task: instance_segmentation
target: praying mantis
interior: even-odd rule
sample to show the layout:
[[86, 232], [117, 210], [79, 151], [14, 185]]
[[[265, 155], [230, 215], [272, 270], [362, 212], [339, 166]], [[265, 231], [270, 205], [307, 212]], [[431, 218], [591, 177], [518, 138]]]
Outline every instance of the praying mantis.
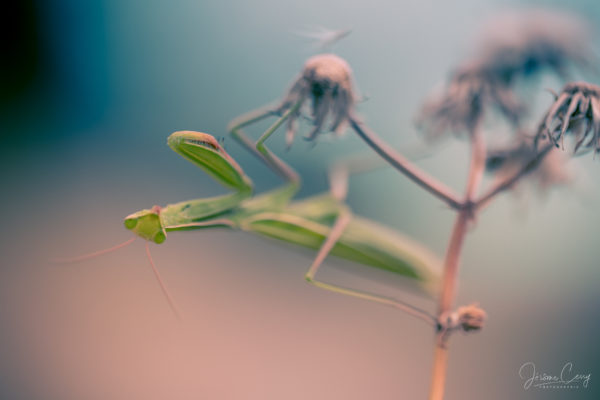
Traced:
[[[421, 245], [397, 232], [366, 219], [354, 216], [345, 202], [349, 173], [353, 172], [351, 165], [339, 164], [330, 173], [331, 192], [313, 196], [302, 200], [292, 201], [301, 184], [296, 172], [264, 146], [264, 140], [278, 128], [293, 109], [291, 109], [266, 131], [255, 145], [241, 130], [242, 126], [254, 122], [255, 118], [247, 117], [241, 122], [234, 122], [231, 129], [233, 136], [287, 181], [284, 185], [257, 196], [252, 196], [253, 186], [252, 181], [212, 135], [200, 132], [180, 131], [170, 135], [167, 142], [171, 149], [206, 172], [214, 179], [234, 192], [221, 196], [180, 202], [162, 207], [157, 206], [134, 213], [125, 218], [125, 227], [149, 242], [160, 243], [165, 242], [168, 232], [219, 227], [227, 227], [257, 234], [317, 250], [317, 255], [305, 275], [307, 282], [323, 289], [387, 305], [404, 311], [433, 325], [437, 323], [434, 316], [402, 301], [317, 280], [315, 275], [328, 254], [369, 266], [393, 272], [415, 283], [422, 293], [433, 295], [438, 278], [439, 259]], [[177, 313], [168, 292], [156, 275], [173, 309]]]
[[[329, 113], [333, 112], [334, 121], [331, 130], [337, 133], [349, 122], [353, 129], [374, 146], [381, 157], [403, 171], [418, 183], [453, 205], [456, 201], [441, 189], [432, 189], [427, 177], [404, 165], [401, 158], [379, 143], [351, 112], [355, 99], [352, 89], [349, 66], [336, 55], [326, 54], [310, 58], [305, 67], [309, 72], [309, 77], [303, 77], [295, 83], [281, 106], [257, 110], [241, 116], [230, 123], [228, 130], [237, 142], [267, 165], [286, 182], [279, 187], [259, 195], [254, 195], [252, 181], [212, 135], [191, 131], [179, 131], [170, 135], [167, 142], [171, 149], [201, 169], [233, 193], [216, 197], [196, 199], [142, 210], [129, 215], [124, 220], [125, 227], [146, 241], [146, 252], [156, 278], [175, 315], [180, 319], [180, 314], [150, 255], [149, 242], [160, 244], [166, 240], [168, 232], [224, 227], [240, 230], [290, 243], [317, 251], [316, 256], [305, 274], [306, 281], [319, 288], [393, 307], [414, 316], [439, 329], [440, 323], [434, 315], [397, 299], [316, 280], [317, 272], [329, 254], [367, 266], [395, 273], [415, 285], [420, 292], [431, 298], [436, 296], [441, 260], [422, 245], [394, 230], [353, 214], [346, 202], [349, 174], [366, 169], [353, 163], [337, 163], [330, 173], [330, 192], [299, 200], [292, 200], [300, 188], [301, 178], [293, 169], [265, 146], [265, 141], [286, 122], [288, 126], [286, 138], [289, 147], [294, 136], [296, 121], [301, 114], [301, 108], [309, 95], [314, 97], [314, 128], [308, 138], [315, 139]], [[278, 118], [255, 143], [241, 129], [273, 115]], [[78, 262], [122, 247], [132, 242], [135, 237], [117, 246], [82, 256], [58, 260], [58, 262]]]

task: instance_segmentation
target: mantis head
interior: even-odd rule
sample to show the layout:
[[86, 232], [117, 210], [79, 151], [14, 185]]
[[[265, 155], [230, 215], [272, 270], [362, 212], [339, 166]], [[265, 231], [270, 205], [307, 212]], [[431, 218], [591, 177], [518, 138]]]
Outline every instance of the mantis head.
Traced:
[[166, 240], [166, 232], [161, 222], [160, 215], [160, 206], [155, 206], [149, 210], [147, 209], [131, 214], [125, 218], [124, 223], [125, 227], [133, 232], [138, 236], [146, 240], [155, 242], [155, 243], [160, 244]]

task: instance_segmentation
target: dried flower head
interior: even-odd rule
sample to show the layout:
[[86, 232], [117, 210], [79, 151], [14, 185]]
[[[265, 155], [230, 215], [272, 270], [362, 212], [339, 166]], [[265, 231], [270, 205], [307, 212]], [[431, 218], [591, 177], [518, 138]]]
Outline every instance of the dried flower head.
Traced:
[[477, 331], [482, 329], [485, 320], [487, 316], [486, 312], [482, 309], [476, 304], [471, 304], [471, 305], [460, 307], [456, 311], [458, 326], [463, 332]]
[[[494, 174], [496, 180], [501, 182], [515, 175], [531, 162], [536, 160], [540, 154], [540, 150], [529, 141], [523, 140], [512, 147], [505, 149], [489, 150], [486, 162], [486, 172]], [[552, 149], [540, 159], [535, 169], [528, 173], [524, 178], [537, 189], [538, 193], [543, 194], [547, 193], [550, 188], [571, 183], [574, 178], [570, 170], [566, 165], [569, 160], [565, 153], [556, 149]]]
[[566, 85], [546, 114], [538, 132], [536, 140], [549, 140], [558, 147], [559, 140], [563, 143], [566, 134], [571, 134], [575, 139], [574, 154], [581, 150], [593, 150], [597, 153], [600, 152], [600, 86], [595, 85], [584, 82], [573, 82]]
[[437, 138], [449, 130], [455, 133], [471, 132], [481, 120], [486, 109], [491, 106], [496, 108], [512, 123], [516, 126], [524, 109], [514, 95], [495, 75], [491, 74], [478, 63], [473, 63], [457, 70], [451, 77], [444, 92], [440, 95], [427, 101], [422, 108], [417, 122], [424, 130], [429, 139]]
[[447, 130], [458, 132], [471, 130], [481, 119], [487, 106], [494, 106], [515, 126], [519, 125], [520, 119], [525, 110], [511, 90], [517, 79], [521, 77], [528, 78], [546, 69], [552, 70], [562, 76], [566, 76], [566, 67], [570, 64], [591, 67], [593, 53], [589, 30], [584, 20], [561, 13], [535, 10], [534, 11], [514, 13], [495, 18], [487, 24], [488, 30], [481, 35], [480, 49], [473, 60], [457, 70], [451, 77], [442, 95], [426, 102], [418, 120], [429, 137], [437, 137]]
[[587, 22], [581, 18], [567, 13], [535, 9], [534, 10], [506, 13], [496, 17], [487, 23], [480, 40], [478, 56], [485, 68], [506, 84], [510, 84], [518, 77], [527, 77], [537, 73], [544, 69], [548, 69], [565, 78], [568, 64], [573, 64], [583, 67], [590, 67], [593, 63], [593, 52], [591, 28]]
[[446, 341], [450, 334], [456, 331], [468, 332], [481, 330], [487, 316], [486, 312], [476, 303], [471, 304], [471, 305], [459, 307], [456, 311], [443, 313], [440, 317], [438, 323], [438, 329], [443, 333], [442, 338], [442, 342]]
[[314, 127], [306, 139], [313, 140], [320, 133], [326, 121], [330, 116], [332, 122], [329, 129], [337, 134], [341, 134], [344, 130], [353, 107], [356, 101], [352, 81], [352, 72], [348, 62], [333, 54], [322, 54], [311, 57], [307, 60], [299, 77], [295, 80], [278, 109], [280, 113], [290, 110], [299, 104], [296, 110], [290, 115], [286, 137], [288, 146], [292, 144], [295, 134], [297, 121], [301, 114], [301, 108], [307, 100], [311, 100], [311, 111]]

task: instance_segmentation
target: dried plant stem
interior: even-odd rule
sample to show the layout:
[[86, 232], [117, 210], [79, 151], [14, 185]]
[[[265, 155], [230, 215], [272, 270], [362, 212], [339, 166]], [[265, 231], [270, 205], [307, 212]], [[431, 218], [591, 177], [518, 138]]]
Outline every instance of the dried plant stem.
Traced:
[[434, 362], [432, 374], [432, 378], [429, 397], [430, 400], [439, 400], [443, 399], [446, 376], [448, 349], [444, 346], [438, 346], [436, 345], [435, 349], [434, 358]]
[[[471, 158], [466, 188], [463, 203], [465, 207], [458, 211], [445, 257], [443, 283], [438, 312], [441, 316], [451, 311], [455, 295], [460, 257], [469, 222], [474, 216], [473, 200], [476, 194], [482, 179], [485, 166], [486, 150], [483, 136], [480, 131], [479, 127], [474, 127], [471, 136]], [[436, 335], [435, 349], [430, 394], [429, 400], [443, 400], [447, 367], [448, 351], [445, 341], [445, 333], [442, 328]]]
[[493, 197], [505, 190], [509, 189], [519, 180], [537, 167], [543, 159], [555, 146], [553, 144], [549, 143], [540, 150], [540, 152], [527, 163], [517, 173], [505, 180], [498, 183], [492, 187], [475, 202], [475, 207], [479, 209], [486, 205]]
[[350, 116], [349, 119], [350, 124], [356, 133], [372, 148], [383, 158], [393, 166], [409, 178], [420, 186], [445, 202], [451, 207], [458, 210], [463, 208], [463, 204], [455, 194], [446, 186], [421, 170], [400, 154], [384, 142], [373, 132], [354, 116]]

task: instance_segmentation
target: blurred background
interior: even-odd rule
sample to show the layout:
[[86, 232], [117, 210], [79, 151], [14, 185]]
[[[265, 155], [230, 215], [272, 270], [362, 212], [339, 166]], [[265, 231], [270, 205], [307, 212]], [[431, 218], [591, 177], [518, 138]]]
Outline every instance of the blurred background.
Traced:
[[[373, 129], [399, 150], [420, 144], [413, 117], [423, 99], [469, 51], [485, 21], [508, 9], [544, 6], [583, 16], [593, 22], [600, 19], [600, 5], [594, 0], [556, 2], [480, 0], [399, 2], [395, 1], [212, 1], [22, 0], [4, 9], [1, 16], [0, 129], [1, 224], [0, 311], [0, 397], [4, 399], [375, 399], [427, 398], [434, 339], [430, 327], [392, 309], [322, 291], [306, 284], [302, 278], [313, 254], [243, 233], [219, 229], [171, 234], [164, 244], [152, 247], [153, 256], [186, 319], [184, 325], [176, 322], [151, 273], [141, 240], [117, 252], [75, 265], [49, 265], [51, 257], [75, 255], [108, 247], [131, 237], [121, 224], [124, 215], [154, 205], [225, 193], [224, 189], [166, 147], [166, 136], [176, 130], [200, 130], [223, 138], [227, 122], [237, 115], [280, 98], [315, 48], [295, 32], [321, 28], [354, 30], [334, 48], [352, 65], [358, 90], [369, 99], [358, 106]], [[504, 195], [483, 213], [465, 246], [457, 305], [478, 301], [490, 317], [482, 333], [452, 338], [446, 398], [598, 399], [600, 275], [598, 162], [590, 155], [576, 160], [579, 182], [570, 190], [554, 191], [543, 198]], [[356, 213], [384, 222], [422, 241], [442, 257], [454, 214], [393, 170], [380, 170], [351, 180], [349, 202]], [[323, 140], [315, 147], [299, 139], [286, 154], [282, 135], [272, 139], [271, 146], [300, 172], [305, 182], [300, 197], [327, 190], [326, 171], [334, 158], [368, 151], [354, 134], [339, 140]], [[577, 373], [592, 374], [587, 390], [525, 390], [517, 372], [524, 362], [534, 362], [540, 371], [556, 375], [569, 360]], [[469, 150], [463, 141], [452, 139], [418, 164], [462, 192]], [[322, 277], [407, 298], [386, 274], [331, 260]], [[225, 147], [253, 178], [259, 192], [280, 184], [279, 179], [225, 136]], [[559, 90], [564, 82], [547, 75], [535, 86], [536, 116], [553, 101], [541, 88]], [[435, 302], [409, 298], [433, 312]]]

